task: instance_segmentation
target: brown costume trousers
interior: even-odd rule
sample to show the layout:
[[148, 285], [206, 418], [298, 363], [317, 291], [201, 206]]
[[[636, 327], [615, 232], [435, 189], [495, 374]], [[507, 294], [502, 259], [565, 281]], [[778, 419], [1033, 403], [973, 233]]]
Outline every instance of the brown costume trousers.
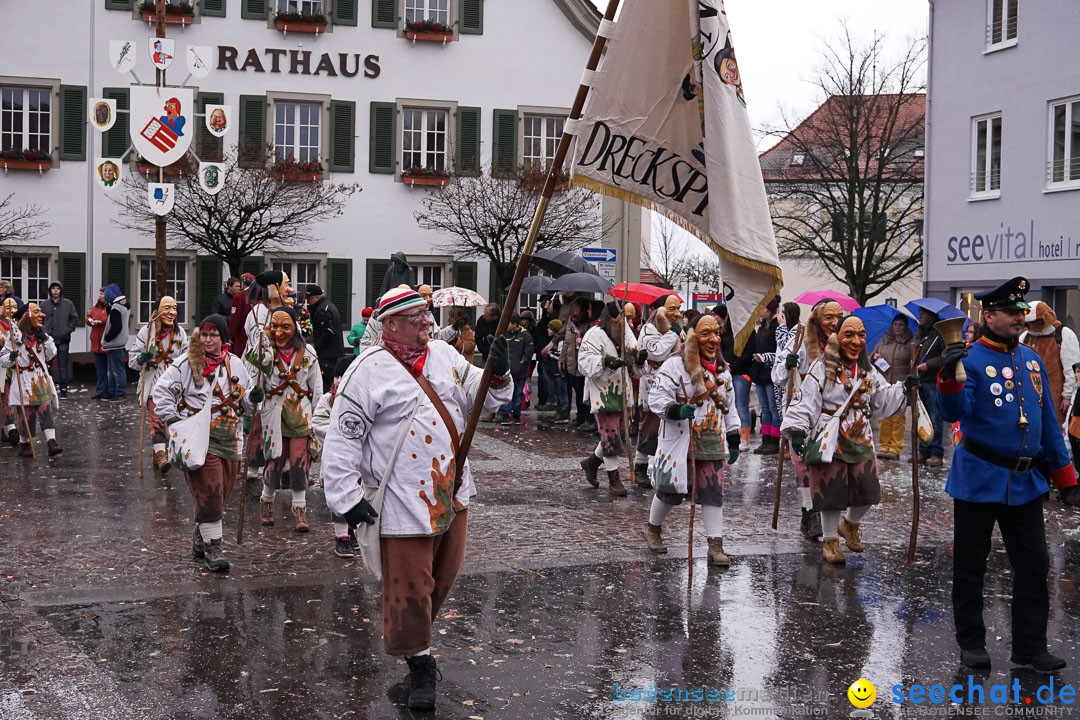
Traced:
[[396, 656], [412, 655], [428, 649], [431, 644], [432, 625], [459, 572], [464, 557], [467, 529], [467, 509], [457, 512], [448, 530], [442, 535], [404, 538], [386, 537], [381, 538], [381, 557], [383, 569], [383, 625], [384, 647], [387, 654]]
[[233, 488], [239, 467], [238, 461], [226, 460], [208, 453], [204, 465], [197, 470], [185, 472], [193, 501], [195, 522], [200, 523], [216, 522], [222, 519], [225, 503]]

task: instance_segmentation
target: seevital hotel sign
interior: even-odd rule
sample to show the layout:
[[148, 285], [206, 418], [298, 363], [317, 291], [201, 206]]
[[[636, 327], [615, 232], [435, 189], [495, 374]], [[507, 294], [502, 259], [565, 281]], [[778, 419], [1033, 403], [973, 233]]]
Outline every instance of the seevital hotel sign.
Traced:
[[265, 72], [334, 77], [338, 76], [355, 77], [362, 72], [365, 78], [377, 78], [381, 71], [378, 55], [362, 55], [358, 53], [324, 53], [318, 55], [306, 50], [291, 50], [272, 48], [263, 49], [261, 54], [254, 48], [249, 49], [243, 57], [237, 47], [219, 45], [217, 69], [241, 72], [253, 71], [260, 74]]

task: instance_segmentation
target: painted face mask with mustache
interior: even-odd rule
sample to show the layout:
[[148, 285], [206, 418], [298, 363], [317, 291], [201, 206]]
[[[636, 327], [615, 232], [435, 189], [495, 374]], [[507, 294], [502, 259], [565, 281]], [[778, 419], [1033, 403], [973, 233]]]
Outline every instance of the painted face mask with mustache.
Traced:
[[281, 349], [291, 347], [296, 333], [296, 327], [292, 319], [288, 313], [277, 311], [272, 314], [269, 329], [276, 346]]
[[718, 321], [711, 315], [705, 315], [698, 321], [694, 331], [697, 338], [699, 351], [702, 357], [711, 362], [716, 360], [720, 344], [720, 327]]
[[838, 342], [841, 354], [845, 361], [850, 363], [856, 361], [864, 351], [866, 346], [866, 328], [861, 319], [853, 316], [845, 320], [838, 333]]

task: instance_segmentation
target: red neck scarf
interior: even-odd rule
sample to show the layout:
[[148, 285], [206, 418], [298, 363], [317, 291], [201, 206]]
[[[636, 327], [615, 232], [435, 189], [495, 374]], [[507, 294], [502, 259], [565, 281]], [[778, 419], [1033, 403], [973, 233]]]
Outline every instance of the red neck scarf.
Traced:
[[383, 335], [382, 342], [384, 347], [413, 370], [418, 373], [422, 371], [428, 348], [425, 346], [408, 345], [391, 340]]
[[715, 358], [711, 361], [706, 358], [702, 355], [701, 359], [703, 366], [709, 370], [714, 374], [716, 374], [717, 368], [717, 362]]
[[220, 365], [224, 362], [227, 354], [227, 346], [223, 345], [221, 354], [217, 358], [206, 357], [206, 367], [203, 372], [203, 377], [208, 377], [215, 372]]
[[278, 348], [278, 352], [283, 361], [287, 365], [291, 365], [296, 352], [296, 348], [288, 348], [287, 350], [283, 348]]

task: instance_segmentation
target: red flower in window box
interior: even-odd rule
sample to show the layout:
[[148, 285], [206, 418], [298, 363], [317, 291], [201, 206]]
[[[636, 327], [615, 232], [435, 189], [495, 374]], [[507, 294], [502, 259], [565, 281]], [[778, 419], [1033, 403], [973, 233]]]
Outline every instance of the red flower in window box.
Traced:
[[453, 31], [452, 26], [443, 23], [427, 19], [416, 21], [406, 21], [405, 26], [405, 35], [408, 40], [445, 43], [453, 40]]
[[446, 171], [430, 167], [412, 167], [403, 172], [402, 177], [402, 181], [406, 184], [410, 185], [429, 186], [444, 186], [449, 184], [450, 180], [449, 174]]
[[18, 150], [10, 149], [0, 153], [0, 168], [6, 170], [35, 170], [41, 172], [51, 170], [51, 155], [39, 150]]
[[275, 22], [277, 30], [318, 34], [325, 33], [327, 22], [326, 18], [323, 14], [280, 13], [275, 16]]
[[[193, 5], [187, 3], [182, 3], [178, 4], [166, 3], [165, 14], [165, 24], [192, 24], [194, 17]], [[144, 22], [152, 22], [156, 21], [156, 4], [155, 0], [145, 0], [140, 5], [140, 11]]]
[[323, 165], [317, 160], [300, 163], [289, 157], [275, 163], [271, 166], [270, 173], [275, 179], [287, 182], [308, 182], [323, 181]]

